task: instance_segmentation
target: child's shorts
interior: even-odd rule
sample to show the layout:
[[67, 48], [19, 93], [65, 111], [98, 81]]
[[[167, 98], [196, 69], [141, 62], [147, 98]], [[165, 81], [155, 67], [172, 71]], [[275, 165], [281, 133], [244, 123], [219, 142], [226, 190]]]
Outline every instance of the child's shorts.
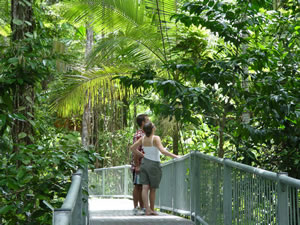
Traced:
[[140, 172], [136, 172], [134, 169], [133, 174], [133, 184], [136, 185], [141, 185], [140, 178]]
[[162, 172], [160, 162], [151, 160], [144, 158], [143, 157], [140, 169], [140, 183], [146, 185], [150, 185], [151, 188], [158, 188], [162, 177]]

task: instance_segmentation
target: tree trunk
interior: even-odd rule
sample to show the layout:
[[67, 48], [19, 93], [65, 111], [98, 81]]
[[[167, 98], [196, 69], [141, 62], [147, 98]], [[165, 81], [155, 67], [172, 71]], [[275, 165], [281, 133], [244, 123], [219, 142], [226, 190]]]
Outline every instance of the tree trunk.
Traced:
[[280, 6], [281, 1], [279, 0], [273, 0], [273, 10], [278, 10], [278, 9]]
[[85, 57], [87, 58], [91, 51], [93, 46], [93, 34], [94, 36], [93, 28], [88, 25], [87, 24], [86, 33], [86, 42]]
[[[86, 97], [88, 98], [88, 103], [85, 105], [83, 114], [82, 123], [82, 130], [81, 137], [83, 146], [86, 147], [91, 144], [90, 142], [91, 126], [90, 122], [91, 118], [91, 107], [90, 94], [88, 93], [86, 93]], [[93, 42], [93, 28], [88, 25], [87, 24], [86, 33], [86, 48], [85, 55], [86, 57], [89, 55], [92, 48]]]
[[25, 36], [26, 33], [33, 33], [34, 27], [33, 15], [33, 11], [32, 7], [33, 1], [31, 0], [27, 0], [28, 4], [27, 4], [20, 0], [12, 0], [11, 3], [11, 23], [12, 37], [12, 41], [22, 40]]
[[[19, 114], [21, 114], [25, 116], [27, 120], [32, 120], [35, 118], [31, 117], [34, 115], [33, 105], [34, 101], [34, 90], [32, 86], [28, 85], [21, 86], [17, 85], [14, 91], [15, 91], [13, 98], [14, 109], [14, 113]], [[23, 120], [15, 120], [12, 127], [12, 134], [13, 142], [14, 144], [18, 144], [23, 143], [26, 145], [32, 144], [32, 141], [30, 137], [33, 133], [33, 128], [31, 124], [27, 121]], [[18, 148], [17, 145], [14, 146], [14, 151], [16, 152]]]
[[[89, 137], [89, 143], [94, 146], [94, 128], [95, 124], [94, 117], [94, 109], [90, 104], [89, 109], [90, 107], [89, 121], [88, 125]], [[90, 100], [89, 98], [89, 103], [91, 104]]]
[[136, 122], [137, 113], [137, 109], [136, 100], [134, 100], [134, 105], [133, 116], [134, 126], [135, 130], [139, 129], [139, 128]]
[[90, 114], [90, 105], [89, 103], [85, 105], [82, 121], [82, 131], [81, 136], [82, 144], [85, 148], [86, 147], [90, 144], [89, 141], [89, 131], [88, 126]]
[[[94, 132], [93, 143], [95, 147], [95, 151], [98, 153], [100, 153], [99, 150], [99, 136], [100, 120], [99, 115], [101, 112], [99, 107], [95, 108], [94, 107], [94, 112], [93, 114], [95, 123], [94, 126]], [[97, 157], [95, 164], [95, 168], [100, 168], [100, 162], [98, 158]]]
[[[15, 120], [12, 129], [12, 137], [14, 145], [14, 152], [18, 152], [18, 148], [17, 144], [23, 143], [27, 145], [32, 143], [31, 137], [33, 133], [33, 129], [32, 125], [27, 120], [33, 120], [32, 116], [34, 115], [33, 109], [34, 97], [34, 89], [32, 84], [25, 83], [22, 85], [16, 85], [13, 91], [13, 99], [14, 107], [13, 112], [17, 114], [21, 114], [26, 117], [26, 121], [22, 119]], [[11, 37], [13, 42], [19, 41], [25, 38], [25, 33], [33, 33], [34, 28], [33, 13], [32, 4], [32, 0], [28, 0], [29, 4], [25, 4], [23, 1], [17, 0], [11, 0], [11, 25], [12, 35]], [[16, 76], [22, 78], [24, 75], [22, 71], [18, 71]]]
[[[91, 99], [91, 95], [92, 94], [87, 91], [86, 96], [88, 98], [88, 102], [84, 107], [84, 109], [82, 121], [82, 143], [85, 148], [91, 144], [91, 139], [92, 127], [91, 123], [92, 117], [91, 112], [92, 114]], [[86, 33], [86, 46], [85, 57], [87, 58], [88, 54], [89, 55], [92, 48], [93, 42], [93, 28], [88, 25], [87, 24]], [[89, 216], [88, 213], [88, 204], [84, 204], [84, 210], [88, 219]], [[83, 188], [88, 188], [88, 180], [86, 179], [83, 184]], [[88, 202], [88, 197], [85, 193], [83, 197], [85, 200], [85, 202]], [[85, 173], [87, 173], [87, 168], [85, 168]]]
[[223, 158], [224, 156], [224, 131], [226, 120], [226, 114], [224, 111], [222, 118], [219, 119], [219, 147], [218, 156], [219, 158]]
[[125, 89], [125, 95], [122, 100], [123, 104], [123, 129], [125, 126], [126, 128], [128, 124], [127, 117], [128, 119], [129, 105], [127, 98], [127, 89]]
[[172, 136], [173, 142], [173, 153], [177, 155], [178, 155], [179, 151], [179, 131], [177, 123], [177, 121], [175, 121], [175, 123], [173, 127], [173, 132]]

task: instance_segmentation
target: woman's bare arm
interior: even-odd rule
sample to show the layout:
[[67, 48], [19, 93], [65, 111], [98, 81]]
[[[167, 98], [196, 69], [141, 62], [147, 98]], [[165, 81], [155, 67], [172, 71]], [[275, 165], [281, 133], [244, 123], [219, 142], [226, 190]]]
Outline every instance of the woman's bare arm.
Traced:
[[133, 144], [130, 148], [131, 151], [135, 154], [140, 157], [144, 157], [144, 154], [137, 150], [137, 149], [141, 144], [142, 146], [142, 138], [141, 138]]
[[154, 139], [155, 144], [162, 154], [167, 155], [165, 156], [169, 156], [173, 158], [178, 158], [178, 156], [166, 150], [163, 146], [161, 142], [161, 140], [159, 136], [155, 136]]

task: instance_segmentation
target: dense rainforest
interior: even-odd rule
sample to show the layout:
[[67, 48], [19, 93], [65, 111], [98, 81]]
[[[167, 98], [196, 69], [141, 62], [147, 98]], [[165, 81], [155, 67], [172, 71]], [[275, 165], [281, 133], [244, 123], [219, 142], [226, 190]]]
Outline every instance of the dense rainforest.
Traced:
[[283, 171], [300, 180], [300, 76], [299, 72], [300, 52], [300, 2], [296, 0], [146, 0], [61, 0], [0, 0], [0, 224], [51, 224], [52, 212], [42, 201], [48, 202], [55, 207], [60, 207], [70, 184], [70, 175], [78, 168], [96, 168], [128, 164], [131, 157], [128, 147], [136, 130], [135, 117], [141, 113], [147, 113], [155, 124], [165, 146], [175, 154], [184, 155], [194, 150], [276, 172]]

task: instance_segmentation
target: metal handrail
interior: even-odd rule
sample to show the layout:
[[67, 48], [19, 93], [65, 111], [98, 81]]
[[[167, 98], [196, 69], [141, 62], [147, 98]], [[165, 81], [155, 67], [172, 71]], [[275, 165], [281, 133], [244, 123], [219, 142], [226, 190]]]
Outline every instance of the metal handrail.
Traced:
[[130, 168], [132, 166], [128, 165], [124, 165], [122, 166], [117, 166], [106, 168], [99, 168], [92, 170], [95, 172], [97, 172], [105, 170], [113, 170], [126, 168]]
[[[224, 160], [213, 156], [206, 155], [202, 153], [198, 152], [193, 153], [196, 154], [206, 159], [215, 161], [221, 164], [223, 164], [229, 166], [233, 168], [239, 169], [243, 171], [255, 174], [270, 180], [277, 181], [278, 179], [278, 173], [273, 172], [265, 170], [260, 168], [256, 168], [251, 166], [236, 162], [233, 161], [229, 159]], [[291, 177], [285, 176], [280, 176], [279, 178], [280, 182], [284, 183], [284, 184], [292, 186], [300, 189], [300, 180]]]
[[88, 217], [87, 205], [88, 204], [83, 201], [83, 191], [82, 191], [84, 184], [84, 180], [86, 176], [85, 174], [86, 174], [84, 170], [80, 169], [77, 172], [72, 175], [72, 182], [67, 194], [67, 195], [61, 207], [62, 208], [54, 209], [53, 221], [53, 225], [83, 225], [87, 224], [87, 215]]
[[89, 195], [92, 196], [102, 197], [109, 198], [132, 198], [131, 192], [130, 194], [129, 191], [133, 187], [131, 176], [129, 175], [131, 166], [129, 165], [125, 165], [121, 166], [117, 166], [108, 168], [104, 168], [94, 169], [93, 171], [89, 171]]
[[[215, 225], [251, 224], [268, 225], [300, 225], [300, 180], [294, 178], [288, 177], [286, 173], [276, 173], [236, 162], [229, 159], [223, 159], [198, 152], [192, 152], [177, 159], [173, 159], [162, 164], [163, 176], [160, 187], [157, 191], [155, 204], [157, 208], [190, 217], [196, 224]], [[127, 198], [130, 196], [128, 190], [132, 189], [132, 181], [129, 175], [130, 165], [98, 169], [89, 172], [90, 195], [94, 195], [102, 197], [123, 197]], [[97, 188], [90, 188], [95, 185]]]
[[[296, 225], [300, 224], [300, 180], [288, 177], [286, 173], [276, 173], [235, 162], [228, 159], [223, 159], [197, 152], [192, 152], [178, 159], [174, 159], [162, 164], [164, 177], [160, 186], [156, 207], [184, 215], [190, 214], [191, 218], [201, 224], [212, 225], [218, 224], [227, 225], [248, 223], [261, 224]], [[183, 192], [186, 192], [185, 197], [190, 204], [184, 203]], [[273, 215], [262, 215], [267, 212]], [[180, 170], [185, 170], [189, 173], [184, 173]]]

